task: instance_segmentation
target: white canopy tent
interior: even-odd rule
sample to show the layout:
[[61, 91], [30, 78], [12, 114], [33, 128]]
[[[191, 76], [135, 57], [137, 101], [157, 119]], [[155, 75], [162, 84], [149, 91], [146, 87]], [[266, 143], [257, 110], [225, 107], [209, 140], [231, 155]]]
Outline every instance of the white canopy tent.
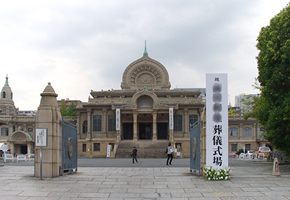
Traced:
[[1, 150], [5, 152], [8, 150], [7, 145], [4, 144], [6, 143], [0, 143], [0, 150]]

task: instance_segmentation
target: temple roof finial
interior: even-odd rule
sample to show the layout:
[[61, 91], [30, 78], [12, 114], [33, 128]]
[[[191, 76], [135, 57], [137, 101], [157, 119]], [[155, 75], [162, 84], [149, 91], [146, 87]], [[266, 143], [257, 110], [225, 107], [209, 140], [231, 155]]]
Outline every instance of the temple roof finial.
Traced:
[[6, 77], [5, 86], [9, 86], [8, 81], [8, 74], [6, 74]]
[[143, 55], [148, 55], [146, 44], [146, 39], [145, 41], [145, 49]]

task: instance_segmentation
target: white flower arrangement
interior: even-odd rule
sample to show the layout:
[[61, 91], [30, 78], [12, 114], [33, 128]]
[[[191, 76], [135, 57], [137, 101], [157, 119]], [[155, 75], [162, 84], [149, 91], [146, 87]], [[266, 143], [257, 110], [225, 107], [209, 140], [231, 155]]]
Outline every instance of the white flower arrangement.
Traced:
[[229, 180], [230, 178], [230, 174], [231, 170], [229, 166], [228, 168], [224, 167], [223, 169], [215, 169], [211, 166], [205, 166], [203, 169], [203, 173], [206, 180], [212, 180], [216, 181], [221, 180]]

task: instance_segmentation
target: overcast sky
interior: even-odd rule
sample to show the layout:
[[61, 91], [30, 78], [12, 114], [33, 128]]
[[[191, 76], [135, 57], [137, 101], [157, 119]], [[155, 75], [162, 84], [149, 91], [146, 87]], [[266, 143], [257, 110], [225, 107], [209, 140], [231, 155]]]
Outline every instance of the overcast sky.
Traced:
[[205, 73], [227, 73], [230, 104], [234, 105], [234, 97], [242, 93], [251, 94], [260, 92], [253, 89], [252, 85], [258, 75], [256, 57], [258, 53], [256, 46], [256, 40], [261, 27], [268, 25], [271, 18], [286, 6], [289, 0], [161, 0], [136, 0], [76, 1], [72, 0], [66, 1], [61, 0], [53, 1], [24, 1], [0, 1], [0, 87], [4, 86], [7, 73], [9, 78], [9, 84], [14, 94], [14, 104], [21, 110], [36, 110], [40, 102], [40, 94], [50, 81], [58, 96], [58, 100], [66, 98], [87, 101], [91, 91], [114, 89], [120, 89], [123, 72], [129, 64], [143, 56], [145, 39], [147, 42], [148, 56], [162, 63], [168, 71], [171, 88], [205, 88]]

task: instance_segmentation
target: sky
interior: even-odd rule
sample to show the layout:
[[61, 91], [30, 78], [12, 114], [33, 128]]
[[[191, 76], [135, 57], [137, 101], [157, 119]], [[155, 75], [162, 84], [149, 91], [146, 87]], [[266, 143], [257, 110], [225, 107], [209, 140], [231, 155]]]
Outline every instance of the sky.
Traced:
[[111, 89], [118, 90], [122, 81], [122, 75], [128, 65], [142, 57], [146, 39], [148, 56], [162, 64], [168, 71], [171, 88], [206, 88], [205, 79], [206, 73], [228, 73], [228, 87], [229, 101], [234, 107], [236, 95], [244, 94], [254, 94], [260, 92], [252, 87], [258, 74], [256, 57], [258, 53], [256, 46], [256, 40], [262, 27], [269, 25], [269, 21], [288, 4], [290, 0], [178, 0], [117, 0], [95, 1], [77, 0], [20, 1], [0, 1], [0, 86], [5, 84], [6, 73], [9, 78], [9, 85], [13, 92], [15, 106], [21, 110], [37, 110], [40, 102], [40, 96], [49, 81], [58, 95], [57, 99], [77, 99], [87, 103], [91, 91], [107, 90]]

